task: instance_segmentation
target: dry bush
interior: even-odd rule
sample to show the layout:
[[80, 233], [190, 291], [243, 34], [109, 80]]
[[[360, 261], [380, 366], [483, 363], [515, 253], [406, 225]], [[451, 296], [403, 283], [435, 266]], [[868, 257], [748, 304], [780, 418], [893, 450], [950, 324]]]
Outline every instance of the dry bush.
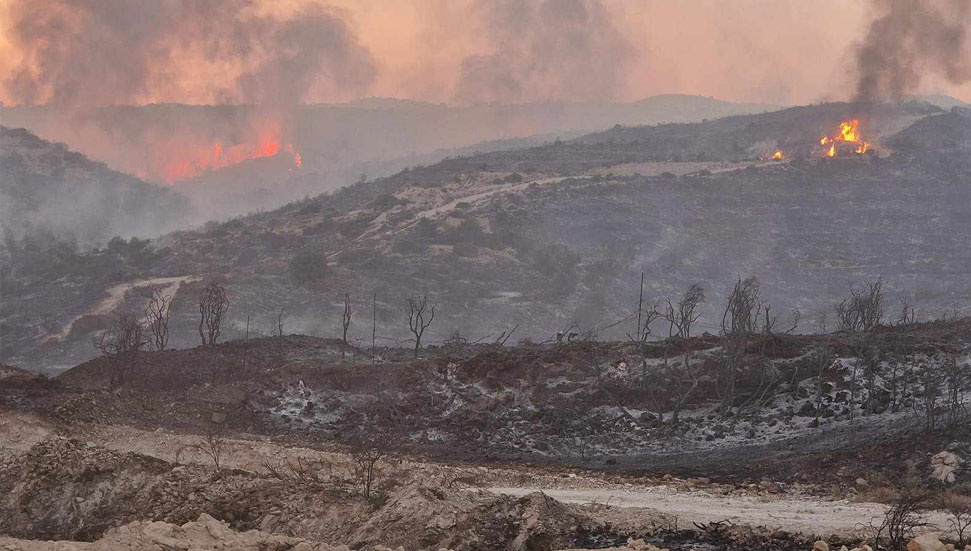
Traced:
[[222, 463], [228, 450], [224, 435], [225, 430], [224, 423], [214, 421], [211, 417], [207, 424], [205, 433], [201, 438], [199, 443], [185, 445], [179, 448], [176, 453], [175, 462], [178, 463], [185, 452], [189, 450], [194, 450], [200, 452], [211, 460], [216, 474], [221, 471]]
[[971, 544], [971, 496], [948, 492], [942, 496], [943, 509], [948, 513], [948, 525], [950, 529], [957, 537], [957, 548], [962, 549], [966, 545]]
[[376, 438], [356, 441], [351, 448], [351, 456], [354, 466], [355, 477], [361, 489], [362, 494], [367, 502], [371, 502], [372, 490], [379, 475], [378, 464], [388, 456], [387, 448]]
[[879, 549], [881, 541], [884, 537], [887, 543], [886, 548], [895, 551], [902, 551], [909, 540], [915, 538], [915, 531], [928, 525], [924, 512], [931, 496], [927, 490], [916, 488], [908, 488], [901, 491], [897, 498], [885, 514], [883, 521], [879, 526], [872, 526], [874, 533], [873, 538], [874, 548]]
[[873, 330], [882, 322], [884, 311], [884, 296], [882, 288], [882, 281], [879, 277], [877, 280], [866, 285], [861, 289], [851, 288], [849, 297], [835, 307], [837, 318], [837, 331], [864, 332]]
[[291, 481], [314, 485], [329, 483], [334, 480], [334, 468], [331, 462], [322, 458], [303, 458], [298, 455], [294, 458], [287, 457], [278, 461], [269, 458], [261, 461], [261, 465], [271, 477], [286, 481]]

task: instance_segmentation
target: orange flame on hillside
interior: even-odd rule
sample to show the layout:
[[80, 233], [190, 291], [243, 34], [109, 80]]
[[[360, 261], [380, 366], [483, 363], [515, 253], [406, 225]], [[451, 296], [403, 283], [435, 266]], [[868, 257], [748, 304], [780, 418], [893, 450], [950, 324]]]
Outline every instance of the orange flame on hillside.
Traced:
[[820, 145], [824, 146], [829, 145], [825, 155], [829, 157], [835, 157], [839, 155], [838, 143], [846, 143], [857, 144], [857, 147], [852, 151], [858, 154], [866, 154], [870, 149], [870, 144], [862, 139], [859, 132], [859, 120], [854, 119], [847, 121], [842, 121], [839, 125], [839, 133], [832, 137], [824, 136], [820, 139]]
[[274, 157], [282, 153], [290, 154], [295, 167], [302, 168], [302, 159], [292, 144], [281, 144], [280, 140], [275, 132], [262, 132], [255, 143], [247, 143], [225, 146], [218, 140], [204, 147], [179, 146], [165, 163], [163, 171], [165, 181], [169, 184], [193, 178], [207, 171], [226, 168], [249, 160]]
[[772, 160], [781, 160], [785, 157], [781, 149], [776, 149], [773, 153], [771, 157]]

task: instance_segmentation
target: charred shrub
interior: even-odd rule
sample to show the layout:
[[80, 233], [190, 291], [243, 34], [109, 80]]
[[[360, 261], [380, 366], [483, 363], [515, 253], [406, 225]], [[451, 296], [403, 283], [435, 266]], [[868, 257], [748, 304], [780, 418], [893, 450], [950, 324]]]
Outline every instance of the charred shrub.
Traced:
[[478, 248], [475, 244], [469, 243], [458, 243], [453, 246], [453, 254], [459, 257], [468, 258], [474, 257], [478, 255]]
[[397, 206], [406, 204], [407, 201], [400, 199], [392, 194], [388, 193], [379, 196], [372, 201], [371, 206], [372, 209], [377, 212], [383, 212]]
[[311, 285], [325, 280], [330, 276], [331, 270], [327, 264], [327, 257], [323, 253], [308, 251], [299, 253], [292, 258], [289, 264], [290, 275], [294, 282], [300, 285]]

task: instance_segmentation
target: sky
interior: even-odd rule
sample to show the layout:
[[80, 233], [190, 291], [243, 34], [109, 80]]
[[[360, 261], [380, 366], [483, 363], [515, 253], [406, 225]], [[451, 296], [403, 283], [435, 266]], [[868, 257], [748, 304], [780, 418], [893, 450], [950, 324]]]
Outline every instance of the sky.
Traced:
[[[333, 103], [374, 96], [459, 105], [485, 102], [519, 103], [532, 101], [632, 101], [667, 92], [711, 96], [732, 101], [797, 104], [854, 98], [859, 76], [857, 53], [872, 21], [891, 8], [903, 12], [923, 2], [938, 2], [960, 12], [971, 0], [0, 0], [0, 99], [6, 105], [57, 103], [69, 106], [160, 103]], [[919, 58], [907, 73], [906, 93], [943, 93], [971, 102], [971, 81], [951, 68], [939, 71]]]

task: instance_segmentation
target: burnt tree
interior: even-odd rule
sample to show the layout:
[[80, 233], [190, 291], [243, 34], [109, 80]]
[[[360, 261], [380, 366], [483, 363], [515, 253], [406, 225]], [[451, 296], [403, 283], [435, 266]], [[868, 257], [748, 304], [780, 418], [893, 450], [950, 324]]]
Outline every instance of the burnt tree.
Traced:
[[722, 398], [721, 411], [723, 416], [731, 412], [735, 402], [737, 377], [742, 367], [749, 337], [756, 329], [762, 305], [759, 280], [753, 276], [743, 280], [739, 278], [728, 300], [721, 323], [722, 343], [725, 359], [721, 364], [719, 371], [719, 390]]
[[651, 334], [651, 324], [661, 316], [660, 305], [656, 300], [650, 305], [645, 305], [644, 296], [644, 272], [641, 273], [639, 297], [637, 311], [637, 324], [635, 334], [627, 334], [628, 338], [633, 342], [642, 343], [646, 342]]
[[434, 319], [437, 304], [428, 304], [427, 295], [416, 296], [408, 299], [409, 313], [409, 327], [415, 338], [414, 354], [417, 359], [421, 344], [421, 340], [425, 331], [431, 324]]
[[700, 316], [700, 312], [697, 312], [697, 307], [705, 301], [705, 294], [703, 288], [698, 284], [692, 284], [676, 304], [672, 304], [670, 300], [667, 300], [667, 307], [664, 315], [669, 324], [669, 337], [690, 338], [692, 326]]
[[164, 295], [160, 290], [155, 289], [149, 302], [145, 310], [145, 316], [155, 349], [161, 351], [166, 348], [168, 341], [169, 312], [172, 298], [170, 295]]
[[884, 296], [882, 288], [882, 279], [878, 279], [858, 289], [851, 287], [849, 297], [834, 307], [837, 315], [837, 331], [868, 332], [877, 327], [883, 321], [884, 307]]
[[342, 346], [341, 351], [342, 355], [342, 359], [344, 359], [348, 345], [348, 340], [347, 336], [352, 317], [352, 312], [350, 304], [349, 294], [345, 293], [344, 302], [344, 308], [342, 316]]
[[107, 361], [109, 368], [109, 389], [115, 389], [125, 384], [141, 350], [148, 343], [142, 322], [134, 316], [125, 313], [118, 316], [105, 332], [101, 334], [95, 346]]
[[200, 319], [198, 329], [203, 346], [216, 344], [220, 335], [223, 318], [229, 307], [229, 302], [224, 288], [216, 282], [212, 282], [201, 291], [199, 297], [199, 304]]

